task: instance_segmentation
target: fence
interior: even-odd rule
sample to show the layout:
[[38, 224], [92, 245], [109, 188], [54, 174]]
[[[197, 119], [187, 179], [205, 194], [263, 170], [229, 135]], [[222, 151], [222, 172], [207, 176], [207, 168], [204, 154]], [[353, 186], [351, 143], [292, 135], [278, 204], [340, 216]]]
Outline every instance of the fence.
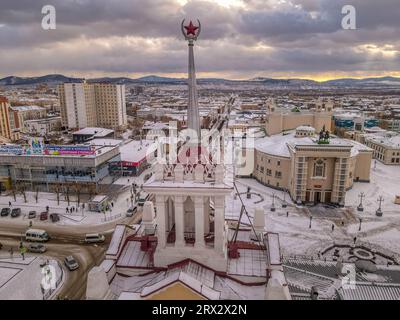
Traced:
[[118, 219], [118, 218], [122, 217], [122, 214], [121, 213], [113, 216], [109, 216], [109, 217], [106, 216], [100, 220], [103, 222], [106, 222]]

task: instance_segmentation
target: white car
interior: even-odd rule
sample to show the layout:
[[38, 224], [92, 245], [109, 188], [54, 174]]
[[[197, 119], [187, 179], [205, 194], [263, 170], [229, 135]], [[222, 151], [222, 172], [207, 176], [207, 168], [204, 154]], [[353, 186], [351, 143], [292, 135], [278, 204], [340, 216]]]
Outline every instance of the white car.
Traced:
[[38, 243], [33, 243], [35, 244], [30, 244], [28, 247], [28, 251], [34, 253], [42, 253], [46, 252], [47, 249], [45, 245]]

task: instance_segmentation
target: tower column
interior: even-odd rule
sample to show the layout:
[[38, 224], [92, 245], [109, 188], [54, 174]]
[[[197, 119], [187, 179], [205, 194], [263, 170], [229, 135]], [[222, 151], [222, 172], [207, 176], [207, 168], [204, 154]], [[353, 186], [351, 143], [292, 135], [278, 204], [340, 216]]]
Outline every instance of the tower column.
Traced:
[[196, 80], [195, 68], [194, 55], [194, 45], [193, 40], [189, 40], [188, 49], [189, 47], [189, 54], [188, 77], [189, 96], [188, 115], [188, 124], [187, 128], [195, 131], [197, 135], [197, 139], [201, 140], [200, 139], [200, 126], [198, 106], [198, 102]]
[[215, 211], [214, 214], [214, 248], [217, 252], [221, 253], [223, 252], [224, 240], [224, 218], [225, 220], [224, 214], [224, 210], [225, 200], [223, 196], [216, 196], [214, 202]]
[[156, 195], [156, 199], [155, 200], [157, 212], [156, 218], [157, 224], [157, 232], [158, 244], [157, 244], [160, 248], [164, 248], [166, 244], [166, 216], [165, 207], [164, 196], [160, 195]]
[[202, 196], [197, 196], [194, 198], [195, 212], [195, 246], [198, 247], [203, 247], [205, 246], [204, 235], [204, 201]]
[[210, 223], [209, 214], [210, 198], [208, 197], [204, 197], [204, 233], [207, 234], [210, 232]]
[[183, 196], [175, 196], [174, 202], [175, 204], [175, 236], [176, 234], [175, 242], [175, 246], [184, 246], [185, 242], [184, 237], [184, 200]]

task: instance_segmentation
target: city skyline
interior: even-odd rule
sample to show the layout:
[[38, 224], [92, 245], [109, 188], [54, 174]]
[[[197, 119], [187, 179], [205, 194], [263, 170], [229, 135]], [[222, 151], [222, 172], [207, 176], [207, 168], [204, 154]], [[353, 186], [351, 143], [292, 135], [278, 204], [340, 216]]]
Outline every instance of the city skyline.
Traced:
[[0, 77], [14, 76], [35, 76], [58, 73], [70, 76], [90, 78], [106, 76], [123, 76], [135, 78], [151, 74], [172, 77], [185, 77], [187, 56], [183, 53], [184, 44], [179, 35], [179, 22], [184, 18], [202, 21], [203, 35], [197, 45], [198, 57], [197, 68], [198, 78], [213, 77], [242, 80], [257, 77], [312, 79], [319, 81], [349, 77], [355, 78], [387, 76], [400, 76], [398, 66], [400, 61], [399, 42], [396, 38], [396, 30], [399, 26], [398, 17], [399, 9], [394, 0], [373, 3], [357, 0], [350, 3], [356, 8], [357, 30], [344, 30], [340, 24], [344, 15], [340, 12], [346, 1], [306, 0], [276, 1], [238, 0], [194, 1], [173, 0], [161, 1], [155, 0], [151, 1], [120, 0], [118, 5], [111, 6], [101, 1], [86, 1], [75, 3], [68, 1], [51, 1], [57, 12], [57, 30], [42, 30], [41, 23], [43, 16], [41, 10], [47, 1], [17, 1], [3, 1], [0, 16], [0, 40], [2, 44], [0, 55]]

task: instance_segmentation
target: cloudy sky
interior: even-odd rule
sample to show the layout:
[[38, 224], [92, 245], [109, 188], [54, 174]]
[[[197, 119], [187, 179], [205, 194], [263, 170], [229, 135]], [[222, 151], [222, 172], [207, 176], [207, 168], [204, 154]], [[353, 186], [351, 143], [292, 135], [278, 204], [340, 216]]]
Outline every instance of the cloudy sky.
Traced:
[[[123, 76], [136, 77], [152, 74], [167, 76], [186, 76], [187, 60], [187, 47], [180, 31], [180, 23], [183, 18], [194, 19], [199, 18], [202, 23], [202, 34], [195, 47], [196, 67], [200, 77], [222, 77], [234, 79], [245, 79], [259, 76], [272, 77], [296, 77], [320, 80], [351, 76], [356, 77], [389, 75], [400, 76], [400, 0], [168, 0], [0, 0], [0, 77], [11, 75], [34, 76], [52, 73], [62, 73], [69, 76], [91, 77], [104, 76]], [[341, 11], [344, 4], [352, 4], [357, 10], [357, 30], [343, 30], [341, 26], [343, 15]], [[41, 24], [43, 16], [42, 7], [50, 4], [56, 8], [57, 30], [43, 30]]]

